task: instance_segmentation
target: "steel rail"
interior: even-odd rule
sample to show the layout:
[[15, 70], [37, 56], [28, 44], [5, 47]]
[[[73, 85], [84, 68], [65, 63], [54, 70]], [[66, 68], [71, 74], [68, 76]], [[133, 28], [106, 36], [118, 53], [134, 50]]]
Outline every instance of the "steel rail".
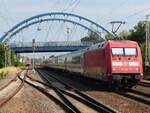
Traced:
[[0, 91], [1, 91], [7, 87], [13, 82], [16, 80], [17, 76], [17, 75], [6, 84], [1, 87], [0, 86]]
[[[26, 78], [25, 74], [26, 75], [25, 73], [23, 80], [22, 78], [21, 83], [18, 87], [17, 87], [13, 93], [0, 102], [0, 109], [2, 107], [9, 101], [21, 90], [24, 85], [24, 82]], [[17, 77], [20, 77], [21, 72], [20, 74], [17, 74]], [[28, 71], [28, 70], [27, 69], [27, 71]], [[6, 85], [6, 87], [7, 87], [7, 86]]]
[[[51, 84], [51, 88], [55, 90], [56, 92], [65, 103], [69, 106], [71, 107], [69, 108], [71, 108], [77, 113], [81, 113], [79, 109], [74, 106], [63, 94], [60, 89], [59, 89]], [[47, 77], [42, 76], [48, 81], [49, 82], [46, 78]]]
[[[84, 99], [83, 98], [69, 92], [61, 89], [59, 89], [60, 91], [66, 95], [67, 95], [85, 104], [89, 106], [91, 106], [91, 103], [88, 101]], [[31, 80], [39, 83], [50, 88], [53, 87], [48, 84], [40, 81], [32, 78], [29, 76], [27, 77], [31, 79]], [[94, 105], [95, 109], [98, 109], [95, 107]], [[103, 112], [102, 110], [101, 112]]]
[[[84, 101], [88, 102], [86, 104], [100, 112], [111, 113], [115, 113], [118, 111], [113, 110], [111, 110], [113, 109], [109, 107], [105, 105], [104, 105], [101, 103], [95, 100], [95, 99], [88, 95], [84, 93], [73, 87], [66, 83], [65, 83], [61, 80], [57, 78], [53, 75], [49, 73], [45, 72], [46, 74], [51, 76], [53, 78], [58, 81], [62, 84], [69, 88], [77, 94], [81, 96], [83, 99], [84, 97]], [[38, 72], [40, 71], [38, 70], [37, 70]], [[65, 91], [64, 93], [66, 93]]]
[[[69, 106], [65, 103], [61, 101], [52, 95], [47, 92], [47, 90], [39, 86], [35, 85], [32, 83], [26, 80], [25, 79], [25, 83], [26, 83], [39, 91], [50, 99], [54, 101], [55, 102], [60, 105], [60, 107], [64, 108], [63, 109], [69, 113], [78, 113], [76, 112], [71, 108], [69, 107], [71, 106]], [[20, 76], [19, 79], [22, 79]], [[33, 80], [33, 79], [32, 78], [32, 80]]]
[[[95, 110], [99, 111], [100, 112], [107, 112], [103, 110], [99, 107], [100, 106], [95, 105], [89, 101], [84, 99], [84, 98], [78, 96], [67, 91], [60, 89], [59, 88], [59, 92], [60, 92], [73, 98], [79, 101], [80, 102], [81, 102], [86, 105], [94, 109]], [[36, 80], [28, 76], [31, 80], [35, 81], [44, 85], [51, 88], [53, 86], [51, 83], [50, 82], [50, 81], [46, 79], [46, 76], [45, 78], [46, 80], [49, 84], [43, 83], [43, 82]], [[50, 85], [49, 85], [50, 83], [52, 86], [50, 86]], [[58, 89], [58, 88], [57, 87], [57, 89]]]
[[150, 98], [150, 94], [139, 91], [131, 89], [130, 88], [129, 92], [137, 94], [145, 97]]
[[[115, 91], [113, 92], [115, 93], [128, 98], [136, 101], [147, 105], [150, 105], [150, 101], [136, 96], [132, 95], [127, 92]], [[135, 92], [135, 94], [136, 94], [136, 93]]]
[[150, 81], [148, 82], [142, 81], [139, 85], [147, 87], [150, 87]]
[[[150, 101], [143, 98], [132, 95], [126, 92], [124, 92], [113, 90], [115, 93], [123, 96], [136, 101], [147, 105], [150, 105]], [[143, 93], [137, 92], [138, 93], [140, 93], [140, 95], [145, 95]], [[147, 94], [145, 94], [146, 97], [149, 97], [149, 95]], [[77, 91], [75, 92], [79, 93], [81, 92]], [[54, 75], [53, 77], [55, 77], [57, 79]], [[61, 83], [61, 80], [60, 81]], [[62, 82], [63, 82], [63, 81], [62, 80]], [[135, 93], [135, 94], [136, 94], [137, 93]], [[82, 95], [82, 94], [81, 93], [81, 95]], [[87, 98], [88, 98], [88, 97], [87, 96]]]

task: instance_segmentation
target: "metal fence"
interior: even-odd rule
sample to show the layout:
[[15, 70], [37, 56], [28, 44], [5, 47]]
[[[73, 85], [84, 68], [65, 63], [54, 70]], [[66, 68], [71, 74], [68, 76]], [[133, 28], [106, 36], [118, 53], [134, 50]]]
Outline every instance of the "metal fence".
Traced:
[[[75, 41], [77, 42], [74, 41], [70, 42], [72, 41], [69, 42], [65, 41], [63, 42], [35, 42], [34, 46], [35, 45], [37, 47], [42, 47], [49, 46], [47, 47], [52, 46], [90, 46], [94, 43], [90, 42], [79, 42]], [[32, 47], [33, 45], [33, 43], [31, 42], [17, 42], [13, 43], [10, 43], [10, 46], [13, 47]]]

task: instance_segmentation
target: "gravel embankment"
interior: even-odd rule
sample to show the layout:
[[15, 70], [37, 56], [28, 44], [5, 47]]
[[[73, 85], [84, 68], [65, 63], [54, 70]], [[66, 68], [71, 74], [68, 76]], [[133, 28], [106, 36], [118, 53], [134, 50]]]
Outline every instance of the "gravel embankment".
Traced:
[[[25, 85], [18, 94], [14, 97], [4, 106], [0, 109], [0, 113], [64, 113], [64, 111], [57, 105], [51, 100], [49, 99], [44, 95], [35, 89], [26, 84]], [[36, 78], [40, 79], [40, 77], [36, 77], [37, 76], [39, 75], [34, 75]], [[6, 82], [10, 80], [4, 80]]]

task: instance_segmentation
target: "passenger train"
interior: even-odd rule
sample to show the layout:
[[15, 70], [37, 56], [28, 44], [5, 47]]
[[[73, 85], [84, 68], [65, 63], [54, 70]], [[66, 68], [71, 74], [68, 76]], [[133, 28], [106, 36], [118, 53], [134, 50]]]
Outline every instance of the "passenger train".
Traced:
[[111, 85], [114, 84], [119, 86], [124, 87], [130, 88], [140, 82], [143, 78], [143, 74], [142, 57], [140, 48], [137, 42], [133, 41], [123, 40], [125, 41], [108, 41], [96, 44], [90, 47], [81, 50], [51, 58], [47, 64], [49, 67], [54, 68], [65, 70], [72, 72], [78, 73], [82, 76], [88, 77], [101, 80], [106, 82]]

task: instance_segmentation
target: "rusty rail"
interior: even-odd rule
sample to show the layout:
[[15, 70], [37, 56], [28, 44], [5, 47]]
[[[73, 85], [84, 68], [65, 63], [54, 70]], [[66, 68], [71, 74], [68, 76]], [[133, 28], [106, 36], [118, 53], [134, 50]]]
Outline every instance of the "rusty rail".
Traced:
[[[24, 82], [26, 78], [26, 74], [25, 73], [23, 80], [22, 80], [20, 85], [16, 88], [14, 92], [12, 93], [7, 97], [0, 102], [0, 108], [3, 106], [9, 101], [21, 90], [24, 85], [25, 82]], [[1, 90], [7, 87], [11, 84], [14, 79], [17, 79], [15, 78], [10, 81], [5, 85], [1, 88]], [[19, 73], [18, 73], [16, 77], [19, 77], [22, 71]], [[27, 71], [28, 73], [28, 70]]]

